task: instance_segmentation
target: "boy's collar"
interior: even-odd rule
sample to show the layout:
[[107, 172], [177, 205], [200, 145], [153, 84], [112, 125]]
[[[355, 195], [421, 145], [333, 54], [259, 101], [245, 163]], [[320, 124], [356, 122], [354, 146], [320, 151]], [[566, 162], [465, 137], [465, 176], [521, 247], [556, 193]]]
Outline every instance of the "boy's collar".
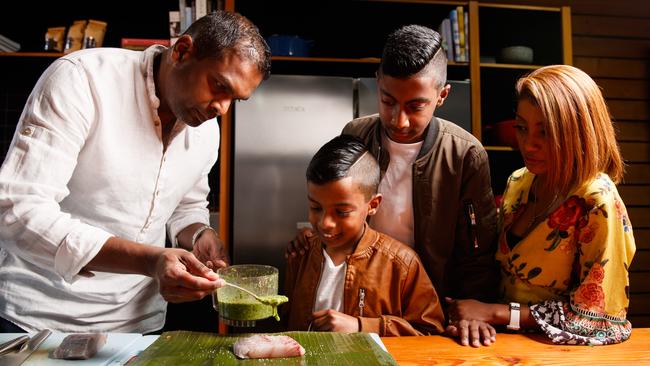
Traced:
[[354, 251], [351, 256], [361, 255], [369, 249], [376, 241], [378, 233], [369, 226], [367, 222], [364, 225], [364, 233], [358, 243]]

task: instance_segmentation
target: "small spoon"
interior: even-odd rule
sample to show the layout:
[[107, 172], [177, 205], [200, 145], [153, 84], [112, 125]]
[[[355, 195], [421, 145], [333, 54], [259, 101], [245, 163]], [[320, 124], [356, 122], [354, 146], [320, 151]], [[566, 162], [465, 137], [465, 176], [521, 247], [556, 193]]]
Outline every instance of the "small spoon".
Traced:
[[247, 289], [231, 283], [224, 281], [226, 286], [229, 286], [235, 288], [248, 294], [255, 298], [258, 301], [263, 304], [272, 306], [276, 307], [278, 305], [287, 301], [288, 300], [286, 297], [279, 295], [263, 296], [259, 296]]
[[260, 302], [264, 303], [263, 298], [262, 298], [256, 294], [251, 291], [247, 289], [234, 284], [228, 282], [224, 280], [226, 286], [229, 286], [237, 289], [246, 293], [250, 295]]

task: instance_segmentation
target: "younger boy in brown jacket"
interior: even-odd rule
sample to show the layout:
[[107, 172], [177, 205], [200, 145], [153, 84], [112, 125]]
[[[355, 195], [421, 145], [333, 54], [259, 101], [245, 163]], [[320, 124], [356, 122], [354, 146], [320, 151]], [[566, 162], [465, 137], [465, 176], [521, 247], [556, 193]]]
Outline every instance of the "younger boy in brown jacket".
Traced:
[[373, 332], [383, 336], [418, 335], [438, 334], [443, 332], [444, 316], [436, 292], [417, 255], [410, 247], [369, 227], [366, 222], [368, 217], [376, 213], [382, 198], [377, 192], [381, 172], [376, 160], [361, 141], [351, 136], [341, 135], [326, 143], [313, 157], [307, 169], [307, 182], [309, 205], [309, 219], [315, 233], [309, 240], [309, 246], [305, 255], [288, 257], [285, 290], [290, 301], [284, 308], [289, 330], [307, 330], [349, 332]]

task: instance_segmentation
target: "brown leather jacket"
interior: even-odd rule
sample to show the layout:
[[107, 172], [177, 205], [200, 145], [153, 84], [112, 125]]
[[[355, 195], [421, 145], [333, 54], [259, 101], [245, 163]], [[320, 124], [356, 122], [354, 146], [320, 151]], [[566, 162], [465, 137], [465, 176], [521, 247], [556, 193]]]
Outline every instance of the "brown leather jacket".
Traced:
[[[413, 193], [415, 250], [418, 254], [440, 298], [447, 296], [455, 298], [472, 298], [484, 301], [493, 301], [497, 295], [498, 267], [495, 260], [496, 244], [496, 209], [491, 187], [490, 170], [486, 151], [475, 137], [460, 127], [448, 121], [434, 117], [429, 125], [420, 151], [413, 166]], [[383, 176], [388, 166], [390, 158], [388, 152], [381, 145], [383, 129], [379, 116], [377, 114], [356, 119], [346, 125], [342, 133], [360, 137], [379, 162]]]
[[[343, 313], [357, 317], [360, 325], [360, 331], [377, 333], [381, 336], [426, 335], [443, 333], [444, 316], [436, 293], [416, 253], [408, 246], [372, 229], [366, 225], [365, 232], [353, 254], [348, 255], [343, 298]], [[283, 306], [284, 317], [287, 321], [288, 330], [308, 330], [311, 320], [324, 260], [322, 242], [316, 235], [310, 239], [310, 247], [304, 256], [288, 257], [285, 281], [285, 293], [289, 298], [289, 303]]]

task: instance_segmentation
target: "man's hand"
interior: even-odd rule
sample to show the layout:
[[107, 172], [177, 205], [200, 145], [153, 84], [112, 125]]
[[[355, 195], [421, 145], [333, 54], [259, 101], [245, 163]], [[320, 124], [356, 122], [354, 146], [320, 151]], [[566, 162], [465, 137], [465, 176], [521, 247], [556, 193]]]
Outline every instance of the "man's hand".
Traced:
[[225, 245], [221, 239], [218, 236], [214, 230], [209, 229], [202, 232], [196, 241], [192, 252], [196, 257], [200, 261], [213, 270], [228, 266], [229, 260], [226, 254]]
[[313, 319], [311, 329], [318, 331], [345, 332], [350, 333], [359, 331], [359, 323], [357, 318], [331, 309], [327, 309], [323, 310], [317, 311], [312, 314]]
[[169, 302], [175, 303], [198, 300], [210, 294], [216, 289], [225, 285], [224, 281], [215, 273], [209, 268], [198, 260], [193, 254], [183, 249], [165, 249], [160, 254], [157, 260], [153, 277], [159, 281], [159, 290], [164, 299]]
[[481, 343], [487, 347], [496, 341], [496, 331], [490, 323], [494, 318], [494, 316], [492, 304], [487, 304], [473, 299], [461, 300], [454, 300], [450, 298], [445, 298], [448, 305], [449, 324], [446, 328], [445, 335], [456, 338], [459, 338], [461, 345], [466, 346], [471, 344], [474, 347], [480, 347]]
[[299, 230], [296, 236], [293, 240], [289, 242], [285, 252], [285, 258], [288, 258], [290, 256], [294, 257], [299, 254], [304, 255], [309, 246], [308, 242], [308, 238], [311, 238], [314, 234], [313, 230], [309, 228], [303, 228]]

